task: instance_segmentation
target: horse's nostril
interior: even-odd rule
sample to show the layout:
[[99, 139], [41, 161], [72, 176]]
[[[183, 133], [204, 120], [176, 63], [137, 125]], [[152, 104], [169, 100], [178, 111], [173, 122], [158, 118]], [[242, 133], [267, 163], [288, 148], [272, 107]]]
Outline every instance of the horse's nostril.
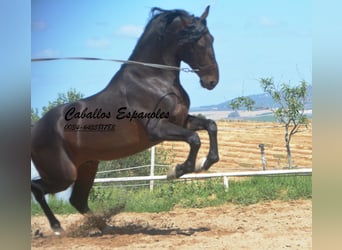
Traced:
[[216, 81], [210, 81], [210, 86], [215, 87], [217, 83]]
[[203, 87], [210, 90], [212, 89], [217, 85], [218, 81], [215, 80], [205, 81], [201, 79], [200, 82], [202, 86]]

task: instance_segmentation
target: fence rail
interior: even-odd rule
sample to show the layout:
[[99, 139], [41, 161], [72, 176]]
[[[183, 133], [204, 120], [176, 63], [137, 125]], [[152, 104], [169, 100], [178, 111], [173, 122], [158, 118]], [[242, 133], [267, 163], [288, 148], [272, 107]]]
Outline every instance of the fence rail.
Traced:
[[[249, 171], [235, 172], [213, 173], [209, 173], [187, 174], [182, 176], [178, 179], [201, 179], [208, 178], [223, 177], [223, 182], [226, 189], [228, 189], [228, 177], [237, 177], [260, 176], [284, 175], [312, 175], [312, 168], [303, 168], [301, 169], [275, 170]], [[167, 180], [167, 175], [160, 175], [158, 176], [141, 176], [127, 177], [105, 178], [97, 178], [93, 181], [96, 183], [106, 183], [118, 182], [141, 181], [150, 181], [152, 182], [156, 180]], [[153, 183], [150, 187], [151, 190], [153, 190]]]

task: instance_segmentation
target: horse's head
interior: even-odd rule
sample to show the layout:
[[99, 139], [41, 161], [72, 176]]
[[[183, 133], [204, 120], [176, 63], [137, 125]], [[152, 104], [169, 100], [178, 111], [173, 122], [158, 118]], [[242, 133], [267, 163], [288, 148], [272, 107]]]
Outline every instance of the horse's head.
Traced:
[[181, 46], [180, 55], [181, 60], [187, 63], [194, 69], [198, 69], [199, 71], [195, 72], [199, 75], [201, 84], [204, 87], [210, 90], [214, 88], [217, 84], [219, 80], [219, 76], [218, 67], [215, 57], [213, 46], [214, 37], [210, 33], [206, 25], [206, 19], [208, 15], [209, 11], [209, 5], [205, 10], [201, 17], [193, 17], [191, 22], [187, 23], [181, 32], [181, 37], [179, 41]]
[[[167, 11], [157, 8], [152, 9], [152, 13], [155, 11], [159, 11], [163, 19], [158, 22], [163, 23], [163, 34], [160, 34], [160, 39], [164, 40], [166, 46], [170, 46], [169, 50], [175, 49], [178, 59], [183, 61], [190, 65], [192, 69], [199, 69], [196, 72], [200, 78], [201, 85], [210, 90], [214, 88], [217, 85], [219, 78], [218, 66], [215, 57], [213, 46], [214, 39], [207, 28], [206, 19], [209, 13], [209, 5], [200, 17], [195, 17], [182, 10], [177, 10]], [[172, 48], [170, 47], [176, 44], [176, 48]]]

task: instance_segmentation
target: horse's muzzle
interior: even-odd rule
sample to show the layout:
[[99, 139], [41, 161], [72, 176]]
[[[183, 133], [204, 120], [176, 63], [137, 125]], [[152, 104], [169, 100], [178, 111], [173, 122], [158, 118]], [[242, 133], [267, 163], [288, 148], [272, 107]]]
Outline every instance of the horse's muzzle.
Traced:
[[215, 64], [208, 65], [204, 67], [199, 67], [200, 71], [198, 73], [200, 80], [201, 86], [209, 90], [211, 90], [216, 87], [217, 84], [219, 80], [219, 75], [218, 66], [215, 62]]
[[201, 78], [200, 82], [202, 87], [207, 88], [205, 89], [211, 90], [216, 87], [216, 86], [218, 82], [219, 81], [213, 80], [207, 81], [203, 81]]

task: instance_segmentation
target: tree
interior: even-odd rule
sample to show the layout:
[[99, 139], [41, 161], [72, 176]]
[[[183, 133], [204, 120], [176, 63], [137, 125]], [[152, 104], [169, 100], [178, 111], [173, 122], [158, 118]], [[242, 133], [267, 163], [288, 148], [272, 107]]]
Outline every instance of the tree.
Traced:
[[201, 113], [199, 113], [195, 115], [196, 117], [206, 119], [206, 116]]
[[76, 91], [76, 89], [72, 88], [68, 90], [67, 93], [58, 93], [57, 99], [54, 101], [49, 101], [49, 102], [48, 106], [43, 106], [42, 110], [42, 114], [40, 117], [39, 113], [38, 108], [35, 108], [35, 109], [31, 107], [31, 123], [33, 124], [36, 122], [50, 110], [55, 107], [59, 105], [76, 101], [84, 97], [84, 96], [85, 95], [80, 92]]
[[292, 87], [288, 84], [284, 83], [280, 85], [280, 88], [276, 87], [274, 82], [272, 78], [262, 78], [260, 81], [262, 89], [271, 96], [273, 100], [277, 103], [278, 108], [272, 111], [279, 122], [285, 124], [285, 140], [287, 152], [288, 166], [290, 169], [292, 166], [292, 162], [290, 144], [293, 135], [300, 131], [299, 128], [303, 126], [307, 126], [308, 122], [307, 116], [304, 113], [305, 104], [308, 93], [307, 88], [307, 84], [303, 79], [298, 86]]
[[31, 106], [31, 123], [33, 124], [39, 120], [40, 118], [39, 113], [37, 108], [33, 109]]
[[241, 108], [240, 107], [244, 106], [249, 111], [251, 111], [255, 103], [255, 101], [249, 97], [245, 97], [244, 96], [236, 98], [229, 103], [229, 105], [233, 110], [237, 110]]
[[84, 94], [80, 93], [82, 92], [77, 92], [76, 89], [72, 88], [68, 90], [66, 94], [64, 93], [58, 93], [58, 96], [56, 100], [52, 102], [49, 101], [49, 102], [48, 106], [45, 106], [41, 109], [43, 110], [42, 115], [44, 115], [50, 110], [55, 107], [59, 105], [76, 101], [84, 97]]

